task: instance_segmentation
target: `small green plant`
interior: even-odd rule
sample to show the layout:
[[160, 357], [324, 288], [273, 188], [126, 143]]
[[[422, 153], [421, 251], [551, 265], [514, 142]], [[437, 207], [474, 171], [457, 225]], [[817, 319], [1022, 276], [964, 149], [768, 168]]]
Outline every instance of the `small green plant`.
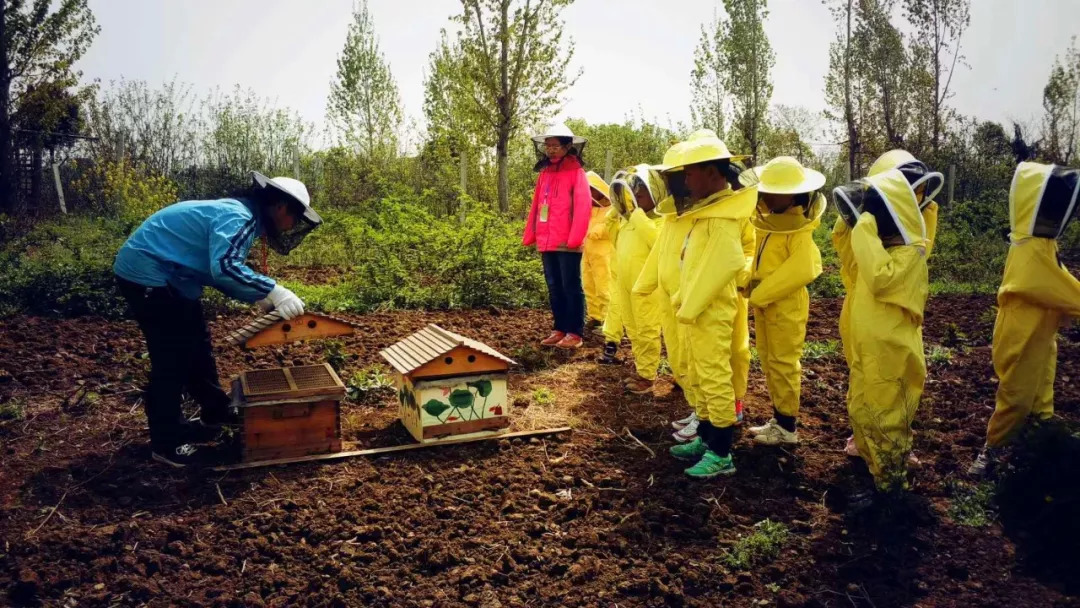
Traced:
[[967, 338], [966, 334], [961, 331], [955, 323], [947, 323], [942, 339], [942, 344], [947, 347], [951, 348], [955, 348], [963, 345]]
[[549, 351], [541, 349], [531, 345], [526, 345], [521, 347], [511, 350], [510, 355], [517, 363], [521, 370], [528, 372], [542, 370], [551, 366], [551, 360], [552, 356]]
[[775, 594], [779, 592], [781, 589], [780, 585], [776, 583], [769, 583], [764, 586], [770, 591]]
[[326, 361], [336, 372], [340, 373], [344, 367], [347, 357], [345, 350], [345, 346], [343, 342], [339, 340], [326, 340], [323, 345], [323, 355]]
[[670, 363], [666, 357], [662, 357], [658, 369], [658, 375], [673, 375], [673, 372]]
[[0, 404], [0, 421], [22, 421], [25, 417], [25, 407], [22, 401], [17, 399], [13, 399]]
[[554, 395], [551, 390], [545, 387], [541, 387], [534, 390], [532, 396], [533, 401], [536, 405], [543, 406], [551, 405], [554, 401]]
[[347, 393], [350, 399], [357, 401], [365, 401], [376, 397], [382, 393], [391, 394], [394, 390], [394, 382], [382, 366], [373, 365], [354, 373], [347, 385]]
[[809, 341], [805, 343], [802, 359], [805, 360], [813, 361], [831, 358], [838, 356], [841, 351], [841, 343], [837, 340], [827, 340], [823, 342], [813, 341]]
[[979, 315], [978, 320], [980, 324], [993, 326], [996, 322], [998, 311], [998, 306], [991, 306]]
[[953, 357], [953, 349], [938, 345], [932, 345], [927, 354], [927, 361], [930, 365], [937, 366], [947, 366], [951, 364]]
[[722, 559], [730, 567], [736, 569], [746, 569], [773, 559], [778, 556], [781, 549], [791, 536], [788, 528], [785, 524], [767, 519], [755, 524], [754, 532], [739, 539], [732, 548], [726, 551]]
[[750, 361], [752, 367], [760, 367], [760, 360], [758, 351], [755, 346], [750, 346]]
[[995, 517], [993, 506], [995, 491], [995, 486], [989, 482], [970, 484], [962, 482], [952, 482], [950, 486], [952, 500], [948, 508], [948, 515], [958, 524], [971, 527], [985, 527], [994, 521]]

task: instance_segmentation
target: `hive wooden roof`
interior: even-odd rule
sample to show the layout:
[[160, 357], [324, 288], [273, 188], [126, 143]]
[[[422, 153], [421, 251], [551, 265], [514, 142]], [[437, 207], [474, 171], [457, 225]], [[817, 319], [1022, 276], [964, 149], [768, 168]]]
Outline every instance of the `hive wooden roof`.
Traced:
[[[355, 327], [353, 323], [343, 319], [327, 315], [312, 313], [307, 313], [286, 322], [278, 312], [272, 311], [229, 333], [225, 338], [226, 343], [237, 346], [250, 346], [249, 341], [278, 324], [289, 324], [298, 331], [285, 333], [257, 340], [258, 345], [278, 344], [300, 340], [321, 338], [352, 334]], [[331, 324], [316, 325], [321, 321], [331, 321]], [[285, 335], [294, 332], [295, 336]]]
[[389, 347], [380, 351], [380, 355], [385, 359], [401, 374], [408, 374], [428, 363], [437, 359], [458, 347], [466, 347], [498, 359], [510, 365], [516, 364], [513, 360], [503, 355], [489, 346], [478, 341], [467, 338], [433, 324], [429, 324], [424, 328]]

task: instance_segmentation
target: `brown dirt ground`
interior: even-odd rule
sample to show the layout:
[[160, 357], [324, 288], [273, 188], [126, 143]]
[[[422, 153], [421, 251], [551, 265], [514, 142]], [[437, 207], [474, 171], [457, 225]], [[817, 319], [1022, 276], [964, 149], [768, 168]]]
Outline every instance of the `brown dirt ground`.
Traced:
[[[989, 350], [992, 297], [932, 298], [925, 325], [926, 343], [954, 346], [952, 364], [932, 366], [917, 426], [916, 450], [923, 463], [914, 478], [915, 508], [903, 517], [864, 519], [845, 515], [842, 498], [865, 472], [841, 452], [849, 431], [843, 399], [847, 374], [840, 354], [806, 362], [800, 447], [792, 451], [754, 448], [744, 436], [734, 450], [739, 472], [729, 479], [693, 483], [667, 454], [669, 422], [686, 408], [665, 380], [654, 398], [628, 398], [618, 385], [631, 368], [595, 365], [602, 341], [594, 335], [577, 354], [542, 353], [530, 347], [548, 328], [544, 312], [396, 312], [351, 317], [361, 329], [346, 340], [345, 376], [380, 362], [376, 351], [431, 321], [486, 341], [524, 363], [510, 380], [520, 424], [535, 426], [569, 420], [576, 432], [539, 439], [498, 440], [370, 458], [220, 473], [174, 471], [149, 462], [138, 385], [145, 380], [144, 346], [135, 324], [19, 317], [0, 322], [0, 403], [24, 403], [25, 419], [0, 421], [0, 603], [66, 606], [541, 606], [1080, 606], [1074, 579], [1028, 566], [1019, 544], [998, 523], [982, 528], [961, 526], [948, 516], [953, 486], [982, 443], [996, 388]], [[398, 423], [392, 393], [345, 405], [345, 438], [369, 446], [403, 443], [409, 439]], [[766, 517], [789, 525], [792, 535], [777, 559], [740, 572], [722, 560], [728, 547]], [[303, 344], [250, 353], [218, 345], [223, 381], [244, 369], [322, 361], [322, 345]], [[1068, 421], [1080, 419], [1080, 387], [1069, 379], [1080, 375], [1080, 335], [1070, 329], [1060, 343], [1057, 410]], [[809, 340], [837, 340], [838, 300], [814, 301]], [[748, 419], [756, 424], [769, 416], [764, 380], [755, 366], [747, 402]], [[211, 321], [216, 339], [245, 321], [232, 315]], [[656, 453], [655, 457], [628, 437], [627, 429]]]

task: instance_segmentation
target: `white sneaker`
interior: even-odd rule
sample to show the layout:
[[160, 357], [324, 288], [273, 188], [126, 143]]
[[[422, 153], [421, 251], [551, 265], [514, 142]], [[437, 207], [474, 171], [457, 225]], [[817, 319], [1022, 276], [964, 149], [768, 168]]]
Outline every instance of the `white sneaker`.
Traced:
[[982, 478], [988, 477], [995, 469], [998, 463], [1000, 456], [1000, 451], [989, 446], [984, 445], [977, 457], [968, 470], [968, 474], [973, 477]]
[[774, 418], [770, 418], [766, 424], [759, 426], [750, 427], [746, 429], [746, 430], [753, 435], [757, 435], [765, 432], [769, 430], [772, 426], [777, 424], [777, 420]]
[[862, 456], [858, 449], [853, 435], [849, 436], [846, 442], [844, 450], [847, 455], [853, 457], [861, 458]]
[[684, 428], [693, 422], [698, 420], [696, 412], [691, 412], [691, 414], [685, 418], [681, 419], [671, 422], [671, 426], [676, 430], [680, 430]]
[[794, 445], [799, 443], [798, 439], [797, 432], [789, 432], [778, 424], [775, 420], [771, 420], [760, 433], [755, 434], [754, 438], [754, 442], [759, 444], [772, 446], [779, 445]]
[[697, 430], [700, 422], [695, 416], [694, 420], [689, 423], [683, 428], [672, 434], [675, 440], [680, 443], [684, 443], [692, 441], [698, 437]]

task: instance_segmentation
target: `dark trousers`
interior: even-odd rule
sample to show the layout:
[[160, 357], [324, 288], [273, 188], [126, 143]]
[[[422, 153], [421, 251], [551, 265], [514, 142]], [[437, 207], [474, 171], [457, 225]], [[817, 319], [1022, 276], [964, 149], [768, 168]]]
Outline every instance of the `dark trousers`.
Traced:
[[585, 299], [581, 275], [582, 253], [578, 252], [545, 252], [541, 254], [546, 282], [548, 289], [550, 304], [554, 319], [554, 330], [583, 336], [585, 311]]
[[225, 418], [230, 399], [220, 386], [209, 334], [200, 301], [184, 298], [168, 287], [146, 287], [117, 277], [119, 288], [146, 339], [151, 366], [149, 387], [144, 400], [152, 447], [156, 449], [171, 449], [184, 441], [185, 421], [181, 410], [182, 394], [185, 390], [201, 406], [203, 419]]

